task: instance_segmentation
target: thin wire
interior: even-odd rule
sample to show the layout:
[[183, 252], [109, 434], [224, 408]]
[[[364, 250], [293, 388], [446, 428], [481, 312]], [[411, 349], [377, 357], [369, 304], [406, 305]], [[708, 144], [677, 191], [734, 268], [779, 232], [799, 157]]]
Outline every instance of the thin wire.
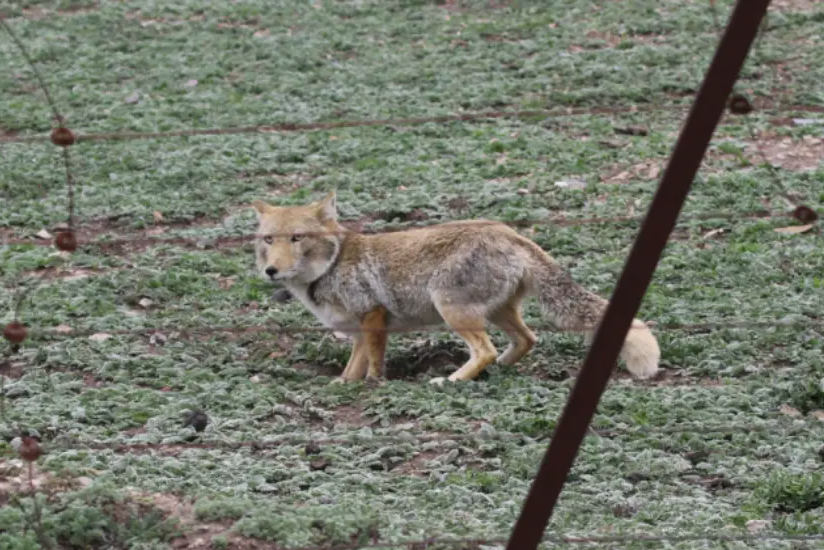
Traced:
[[[518, 441], [529, 440], [536, 441], [551, 435], [551, 429], [544, 434], [533, 436], [511, 433], [477, 433], [383, 435], [362, 435], [355, 433], [344, 436], [317, 438], [287, 434], [276, 440], [254, 440], [199, 442], [174, 442], [152, 443], [57, 441], [47, 446], [47, 451], [98, 450], [111, 450], [115, 452], [135, 452], [159, 450], [218, 450], [222, 449], [237, 450], [247, 448], [253, 451], [271, 450], [286, 446], [304, 445], [311, 443], [322, 445], [357, 444], [416, 443], [463, 441]], [[809, 424], [805, 423], [797, 425], [779, 425], [753, 424], [733, 426], [728, 425], [714, 426], [703, 424], [692, 424], [669, 426], [647, 426], [612, 428], [592, 428], [589, 433], [589, 437], [614, 438], [625, 436], [697, 435], [703, 436], [709, 434], [723, 435], [734, 434], [747, 434], [755, 432], [794, 431], [809, 433], [811, 428], [824, 428], [820, 423]], [[780, 423], [782, 419], [770, 419]]]
[[[702, 534], [700, 535], [663, 535], [567, 536], [549, 535], [542, 537], [542, 542], [554, 544], [607, 544], [641, 542], [693, 542], [702, 541], [751, 542], [771, 540], [784, 541], [817, 541], [824, 540], [824, 535], [771, 535], [767, 534], [757, 535], [728, 535], [718, 534], [712, 535]], [[393, 542], [344, 543], [319, 546], [285, 547], [272, 543], [255, 542], [255, 548], [267, 548], [273, 550], [357, 550], [370, 548], [421, 547], [438, 544], [457, 547], [472, 548], [482, 545], [502, 545], [508, 542], [508, 538], [458, 538], [433, 537], [420, 540], [404, 540]]]
[[[80, 134], [76, 135], [76, 141], [101, 141], [155, 139], [198, 136], [247, 134], [281, 132], [299, 132], [358, 127], [391, 126], [413, 126], [431, 123], [441, 123], [495, 119], [571, 116], [683, 110], [688, 107], [680, 105], [633, 105], [622, 107], [571, 108], [550, 110], [489, 111], [425, 117], [415, 117], [388, 119], [370, 119], [304, 123], [291, 123], [287, 122], [263, 125], [232, 127], [176, 130], [161, 132], [115, 132]], [[48, 136], [41, 135], [29, 136], [0, 136], [0, 141], [11, 142], [36, 142], [48, 140]]]
[[[166, 326], [108, 330], [104, 329], [88, 329], [73, 331], [69, 333], [57, 332], [57, 329], [31, 331], [29, 339], [36, 340], [71, 340], [101, 334], [112, 336], [139, 335], [147, 335], [160, 332], [177, 334], [183, 337], [194, 335], [210, 335], [222, 333], [241, 334], [294, 334], [339, 332], [348, 334], [367, 333], [380, 333], [403, 334], [426, 332], [446, 332], [463, 331], [467, 332], [478, 331], [478, 327], [453, 327], [440, 324], [432, 324], [409, 328], [363, 328], [354, 325], [331, 328], [318, 326], [291, 326], [245, 325], [225, 326], [203, 325], [182, 326], [172, 325]], [[653, 321], [647, 321], [647, 327], [630, 327], [630, 330], [644, 330], [648, 329], [667, 330], [678, 330], [690, 332], [723, 329], [754, 329], [763, 330], [773, 328], [818, 328], [824, 326], [824, 320], [814, 319], [808, 319], [801, 321], [777, 321], [678, 323], [657, 323]], [[590, 326], [582, 325], [567, 328], [548, 323], [531, 324], [532, 329], [566, 333], [585, 333], [594, 331], [598, 325]]]
[[65, 172], [67, 185], [68, 201], [68, 226], [70, 229], [74, 228], [75, 212], [75, 202], [74, 179], [70, 167], [70, 159], [68, 147], [62, 147], [62, 154], [65, 167]]
[[19, 322], [20, 315], [25, 300], [32, 291], [41, 284], [47, 277], [48, 271], [43, 271], [40, 275], [34, 278], [34, 282], [18, 291], [18, 296], [14, 303], [14, 321]]
[[[766, 167], [771, 178], [781, 196], [794, 206], [798, 206], [798, 203], [788, 194], [783, 189], [776, 167], [771, 163], [762, 146], [756, 131], [751, 120], [750, 113], [742, 113], [743, 120], [751, 139], [762, 162]], [[756, 35], [753, 45], [752, 51], [754, 55], [760, 57], [761, 52], [760, 47], [766, 34], [768, 25], [768, 12], [761, 23], [759, 31]], [[716, 32], [720, 38], [723, 30], [719, 22], [715, 0], [709, 0], [711, 10], [713, 14]], [[738, 81], [734, 86], [738, 89]]]
[[[214, 247], [230, 244], [241, 244], [265, 237], [291, 237], [293, 233], [274, 232], [265, 234], [253, 233], [235, 236], [194, 238], [188, 237], [147, 237], [92, 240], [85, 237], [98, 237], [110, 232], [106, 230], [97, 230], [83, 231], [84, 239], [78, 239], [80, 245], [106, 249], [111, 249], [127, 246], [180, 245], [200, 248], [207, 244]], [[560, 216], [551, 218], [512, 220], [459, 220], [462, 226], [484, 226], [501, 224], [513, 227], [550, 226], [567, 227], [571, 226], [640, 223], [645, 219], [641, 216], [625, 216], [582, 218], [570, 218]], [[681, 216], [679, 223], [702, 221], [732, 221], [756, 219], [785, 219], [794, 217], [794, 212], [772, 212], [765, 210], [744, 212], [713, 212]], [[428, 222], [417, 222], [387, 225], [382, 227], [358, 229], [356, 233], [367, 234], [377, 234], [426, 229], [445, 223], [439, 220]], [[3, 246], [16, 245], [52, 246], [52, 242], [15, 238], [8, 238], [1, 242]], [[343, 235], [355, 231], [349, 228], [335, 231], [320, 231], [301, 233], [305, 236], [314, 237]], [[357, 220], [343, 220], [343, 224], [357, 223]]]
[[[29, 54], [25, 45], [16, 34], [8, 23], [4, 18], [0, 17], [0, 23], [6, 30], [35, 75], [57, 122], [62, 125], [64, 120], [57, 108], [56, 102], [54, 101], [42, 76]], [[50, 136], [40, 136], [39, 141], [49, 140]], [[0, 141], [7, 141], [8, 136], [0, 136]]]
[[[798, 206], [798, 202], [788, 193], [785, 191], [779, 176], [777, 167], [770, 161], [762, 145], [758, 135], [749, 116], [745, 115], [744, 120], [745, 125], [758, 154], [772, 179], [776, 189], [784, 199], [794, 206]], [[753, 51], [756, 56], [761, 56], [761, 45], [766, 34], [768, 25], [767, 14], [762, 24], [760, 31], [756, 37], [755, 42], [753, 47]]]
[[[63, 126], [65, 122], [64, 118], [60, 113], [55, 102], [43, 77], [27, 50], [24, 43], [16, 34], [8, 23], [4, 18], [0, 18], [0, 22], [15, 43], [21, 54], [33, 72], [59, 126]], [[68, 150], [68, 146], [62, 146], [62, 157], [65, 169], [68, 199], [68, 226], [71, 230], [74, 226], [75, 206], [74, 180], [70, 166], [70, 155]], [[41, 141], [47, 140], [51, 140], [51, 135], [47, 137], [41, 136]], [[10, 136], [0, 136], [0, 140], [7, 141], [5, 138]]]
[[[466, 122], [487, 119], [508, 119], [542, 117], [549, 118], [575, 116], [621, 114], [643, 112], [685, 111], [689, 106], [684, 105], [634, 105], [623, 107], [569, 108], [561, 110], [539, 110], [491, 111], [438, 116], [389, 119], [371, 119], [305, 123], [280, 123], [250, 126], [177, 130], [162, 132], [115, 132], [79, 134], [75, 136], [76, 141], [117, 141], [202, 136], [249, 134], [283, 132], [300, 132], [359, 127], [392, 126], [413, 126], [431, 123]], [[824, 107], [812, 105], [782, 105], [763, 109], [762, 112], [791, 112], [798, 111], [824, 113]], [[48, 140], [49, 136], [40, 135], [28, 136], [14, 135], [16, 136], [0, 136], [0, 142], [17, 143], [41, 142]]]

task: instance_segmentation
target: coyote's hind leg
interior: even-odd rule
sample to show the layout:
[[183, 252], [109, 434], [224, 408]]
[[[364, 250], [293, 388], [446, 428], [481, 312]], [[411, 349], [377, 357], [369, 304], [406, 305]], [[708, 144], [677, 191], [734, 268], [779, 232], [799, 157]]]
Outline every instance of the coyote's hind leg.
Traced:
[[513, 365], [517, 362], [533, 348], [537, 341], [537, 336], [525, 325], [520, 312], [520, 296], [516, 298], [490, 316], [490, 321], [506, 333], [510, 340], [510, 344], [497, 359], [497, 363], [501, 365]]
[[[443, 320], [466, 342], [470, 351], [470, 359], [447, 379], [451, 382], [471, 380], [475, 378], [496, 360], [497, 352], [484, 327], [485, 321], [484, 316], [473, 312], [475, 308], [463, 306], [459, 307], [442, 304], [435, 304]], [[431, 383], [440, 384], [444, 383], [444, 378], [434, 378]]]

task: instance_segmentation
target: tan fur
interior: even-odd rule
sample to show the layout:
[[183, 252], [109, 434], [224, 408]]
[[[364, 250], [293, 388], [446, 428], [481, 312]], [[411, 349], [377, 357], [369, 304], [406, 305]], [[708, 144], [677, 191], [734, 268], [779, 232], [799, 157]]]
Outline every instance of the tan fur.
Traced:
[[[326, 326], [337, 331], [352, 333], [353, 347], [349, 361], [341, 376], [343, 381], [382, 376], [388, 331], [423, 329], [445, 323], [467, 343], [471, 358], [448, 378], [452, 381], [473, 379], [494, 361], [511, 366], [529, 352], [538, 339], [521, 318], [521, 301], [527, 296], [536, 295], [546, 316], [562, 330], [582, 330], [589, 339], [608, 302], [580, 286], [539, 246], [502, 223], [482, 220], [458, 221], [425, 228], [369, 235], [349, 231], [338, 224], [334, 191], [320, 201], [302, 206], [277, 207], [256, 200], [253, 204], [259, 223], [255, 262], [263, 277], [279, 282]], [[642, 321], [634, 320], [620, 355], [630, 372], [640, 379], [656, 375], [660, 356], [657, 340]], [[510, 344], [499, 357], [484, 327], [488, 321], [509, 335]]]

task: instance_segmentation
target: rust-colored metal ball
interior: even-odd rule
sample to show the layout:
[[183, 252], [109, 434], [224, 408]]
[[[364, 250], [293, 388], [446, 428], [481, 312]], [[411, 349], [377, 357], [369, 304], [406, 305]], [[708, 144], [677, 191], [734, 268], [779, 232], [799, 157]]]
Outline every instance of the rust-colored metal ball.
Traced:
[[64, 230], [57, 234], [54, 241], [56, 248], [62, 251], [73, 252], [77, 250], [78, 244], [77, 238], [72, 230]]
[[75, 140], [75, 137], [72, 132], [68, 128], [62, 127], [57, 127], [52, 130], [51, 135], [51, 141], [56, 145], [65, 147], [74, 144]]
[[21, 436], [21, 444], [18, 450], [19, 457], [28, 462], [35, 462], [43, 453], [42, 447], [41, 447], [39, 442], [36, 438], [29, 436]]
[[793, 217], [802, 223], [812, 223], [818, 220], [818, 216], [816, 212], [809, 207], [803, 205], [799, 205], [793, 212]]
[[27, 338], [27, 328], [21, 323], [17, 321], [13, 321], [4, 327], [3, 332], [3, 337], [12, 344], [20, 344]]
[[205, 430], [209, 423], [209, 419], [205, 412], [198, 410], [196, 410], [187, 415], [184, 421], [184, 427], [193, 427], [196, 432], [201, 432]]

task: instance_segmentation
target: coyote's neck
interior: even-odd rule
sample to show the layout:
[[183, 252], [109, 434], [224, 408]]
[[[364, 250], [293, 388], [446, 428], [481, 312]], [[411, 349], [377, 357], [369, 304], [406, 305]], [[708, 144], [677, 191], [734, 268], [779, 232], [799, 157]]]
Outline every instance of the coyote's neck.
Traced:
[[317, 304], [316, 293], [318, 285], [324, 278], [328, 276], [340, 258], [343, 247], [348, 235], [348, 231], [341, 226], [336, 226], [335, 231], [341, 232], [328, 239], [333, 245], [333, 251], [324, 262], [315, 265], [309, 274], [309, 276], [297, 281], [285, 283], [289, 286], [293, 287], [292, 290], [301, 290], [305, 297], [313, 304]]

